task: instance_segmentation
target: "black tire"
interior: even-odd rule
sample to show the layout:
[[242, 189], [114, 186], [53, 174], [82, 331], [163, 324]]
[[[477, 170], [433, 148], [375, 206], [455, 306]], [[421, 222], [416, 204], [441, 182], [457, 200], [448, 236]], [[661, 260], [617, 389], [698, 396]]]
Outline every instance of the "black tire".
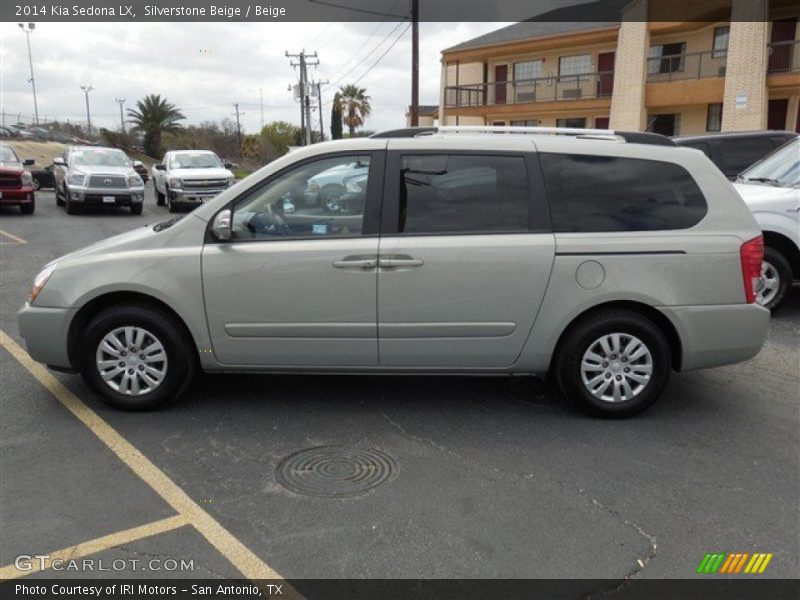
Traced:
[[28, 204], [21, 204], [20, 207], [22, 214], [30, 215], [34, 213], [35, 207], [35, 200], [33, 200]]
[[[668, 381], [671, 371], [671, 356], [669, 342], [661, 329], [649, 319], [636, 312], [625, 309], [609, 309], [594, 313], [572, 325], [561, 340], [554, 363], [556, 381], [562, 393], [583, 411], [595, 416], [607, 418], [626, 418], [640, 413], [652, 405], [660, 396]], [[583, 383], [581, 367], [584, 355], [602, 336], [617, 333], [638, 338], [650, 352], [652, 371], [649, 380], [632, 398], [614, 402], [595, 397]], [[602, 365], [608, 365], [607, 373], [597, 375], [611, 380], [612, 388], [616, 385], [614, 381], [626, 376], [622, 373], [612, 374], [612, 368], [626, 368], [618, 359]]]
[[78, 203], [76, 203], [67, 198], [65, 202], [66, 206], [66, 213], [70, 215], [76, 215], [79, 211], [79, 207]]
[[41, 183], [37, 177], [33, 175], [32, 180], [32, 185], [35, 191], [37, 191], [41, 189]]
[[56, 189], [56, 195], [55, 193], [56, 201], [56, 205], [59, 206], [64, 206], [65, 204], [65, 200], [67, 196], [65, 191], [62, 190], [62, 196], [59, 195], [59, 192], [57, 187]]
[[[81, 359], [81, 372], [85, 381], [102, 399], [105, 403], [117, 409], [129, 411], [150, 410], [164, 405], [180, 396], [192, 381], [197, 369], [197, 358], [195, 348], [188, 335], [170, 314], [156, 307], [138, 304], [129, 304], [107, 308], [90, 321], [82, 337], [87, 349]], [[105, 335], [121, 327], [139, 327], [149, 332], [161, 342], [167, 358], [165, 375], [161, 383], [148, 393], [140, 395], [130, 395], [114, 390], [103, 380], [96, 362], [96, 352]]]
[[165, 186], [166, 195], [165, 193], [168, 212], [173, 213], [177, 213], [178, 209], [177, 205], [173, 202], [169, 194], [169, 188]]
[[163, 206], [165, 203], [165, 199], [166, 201], [165, 195], [160, 192], [159, 191], [156, 185], [155, 178], [153, 181], [153, 185], [155, 192], [156, 198], [156, 202], [158, 206]]
[[761, 304], [766, 308], [772, 311], [776, 310], [785, 299], [791, 287], [793, 275], [791, 266], [789, 262], [781, 252], [773, 247], [768, 246], [765, 248], [764, 263], [767, 268], [771, 268], [778, 278], [777, 291], [768, 302]]
[[141, 215], [143, 210], [143, 203], [132, 203], [130, 207], [131, 214], [134, 215]]

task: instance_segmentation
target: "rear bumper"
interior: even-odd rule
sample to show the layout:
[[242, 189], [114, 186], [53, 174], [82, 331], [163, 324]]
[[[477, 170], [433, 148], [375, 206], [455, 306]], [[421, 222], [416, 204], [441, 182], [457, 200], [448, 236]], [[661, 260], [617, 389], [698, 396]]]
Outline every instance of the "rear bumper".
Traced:
[[77, 310], [72, 308], [52, 308], [36, 307], [27, 302], [18, 312], [18, 324], [20, 335], [24, 338], [28, 354], [36, 361], [62, 369], [72, 369], [68, 353], [68, 336], [69, 326]]
[[656, 307], [668, 317], [676, 329], [681, 341], [682, 349], [681, 371], [720, 366], [745, 361], [757, 355], [765, 342], [769, 326], [770, 312], [766, 309], [755, 304], [739, 304], [741, 305], [661, 307]]
[[16, 205], [33, 203], [35, 198], [35, 193], [33, 187], [21, 187], [23, 188], [5, 189], [0, 189], [0, 205]]

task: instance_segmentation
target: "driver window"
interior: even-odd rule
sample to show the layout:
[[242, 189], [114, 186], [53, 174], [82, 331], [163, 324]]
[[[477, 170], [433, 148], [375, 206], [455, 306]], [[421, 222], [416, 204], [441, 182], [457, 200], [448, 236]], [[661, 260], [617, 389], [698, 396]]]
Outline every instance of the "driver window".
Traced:
[[360, 235], [362, 230], [370, 161], [369, 155], [355, 155], [324, 159], [304, 164], [278, 177], [265, 186], [252, 191], [235, 204], [232, 231], [232, 238], [236, 240], [327, 237], [348, 237]]

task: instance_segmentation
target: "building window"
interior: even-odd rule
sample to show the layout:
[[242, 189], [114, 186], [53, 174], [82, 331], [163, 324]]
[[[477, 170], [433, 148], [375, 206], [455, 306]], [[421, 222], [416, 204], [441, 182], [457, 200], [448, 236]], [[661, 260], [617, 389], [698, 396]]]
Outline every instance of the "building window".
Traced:
[[556, 120], [557, 127], [578, 128], [586, 128], [586, 118], [561, 118]]
[[559, 76], [570, 76], [590, 73], [592, 68], [591, 56], [587, 54], [585, 55], [567, 56], [559, 58]]
[[543, 60], [539, 60], [520, 62], [514, 64], [514, 80], [518, 82], [541, 78], [542, 76], [542, 68]]
[[648, 63], [648, 74], [652, 75], [657, 74], [680, 72], [684, 71], [684, 66], [685, 42], [657, 45], [651, 46], [649, 50]]
[[711, 104], [708, 104], [707, 111], [706, 131], [713, 132], [717, 132], [721, 131], [722, 111], [723, 107], [722, 103], [715, 103]]
[[510, 121], [510, 126], [521, 126], [530, 127], [539, 126], [541, 123], [541, 121], [537, 119], [531, 120], [514, 120]]
[[730, 26], [726, 26], [724, 27], [719, 27], [714, 30], [712, 58], [723, 58], [727, 55], [729, 42]]

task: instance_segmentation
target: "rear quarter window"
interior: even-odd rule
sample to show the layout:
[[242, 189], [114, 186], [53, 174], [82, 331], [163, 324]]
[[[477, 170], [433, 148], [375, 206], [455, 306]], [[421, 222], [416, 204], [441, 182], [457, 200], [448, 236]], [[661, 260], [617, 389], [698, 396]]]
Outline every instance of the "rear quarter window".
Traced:
[[609, 232], [677, 230], [690, 228], [700, 222], [707, 212], [707, 203], [701, 191], [689, 173], [681, 166], [668, 162], [618, 157], [540, 153], [551, 208], [554, 230], [558, 232]]

